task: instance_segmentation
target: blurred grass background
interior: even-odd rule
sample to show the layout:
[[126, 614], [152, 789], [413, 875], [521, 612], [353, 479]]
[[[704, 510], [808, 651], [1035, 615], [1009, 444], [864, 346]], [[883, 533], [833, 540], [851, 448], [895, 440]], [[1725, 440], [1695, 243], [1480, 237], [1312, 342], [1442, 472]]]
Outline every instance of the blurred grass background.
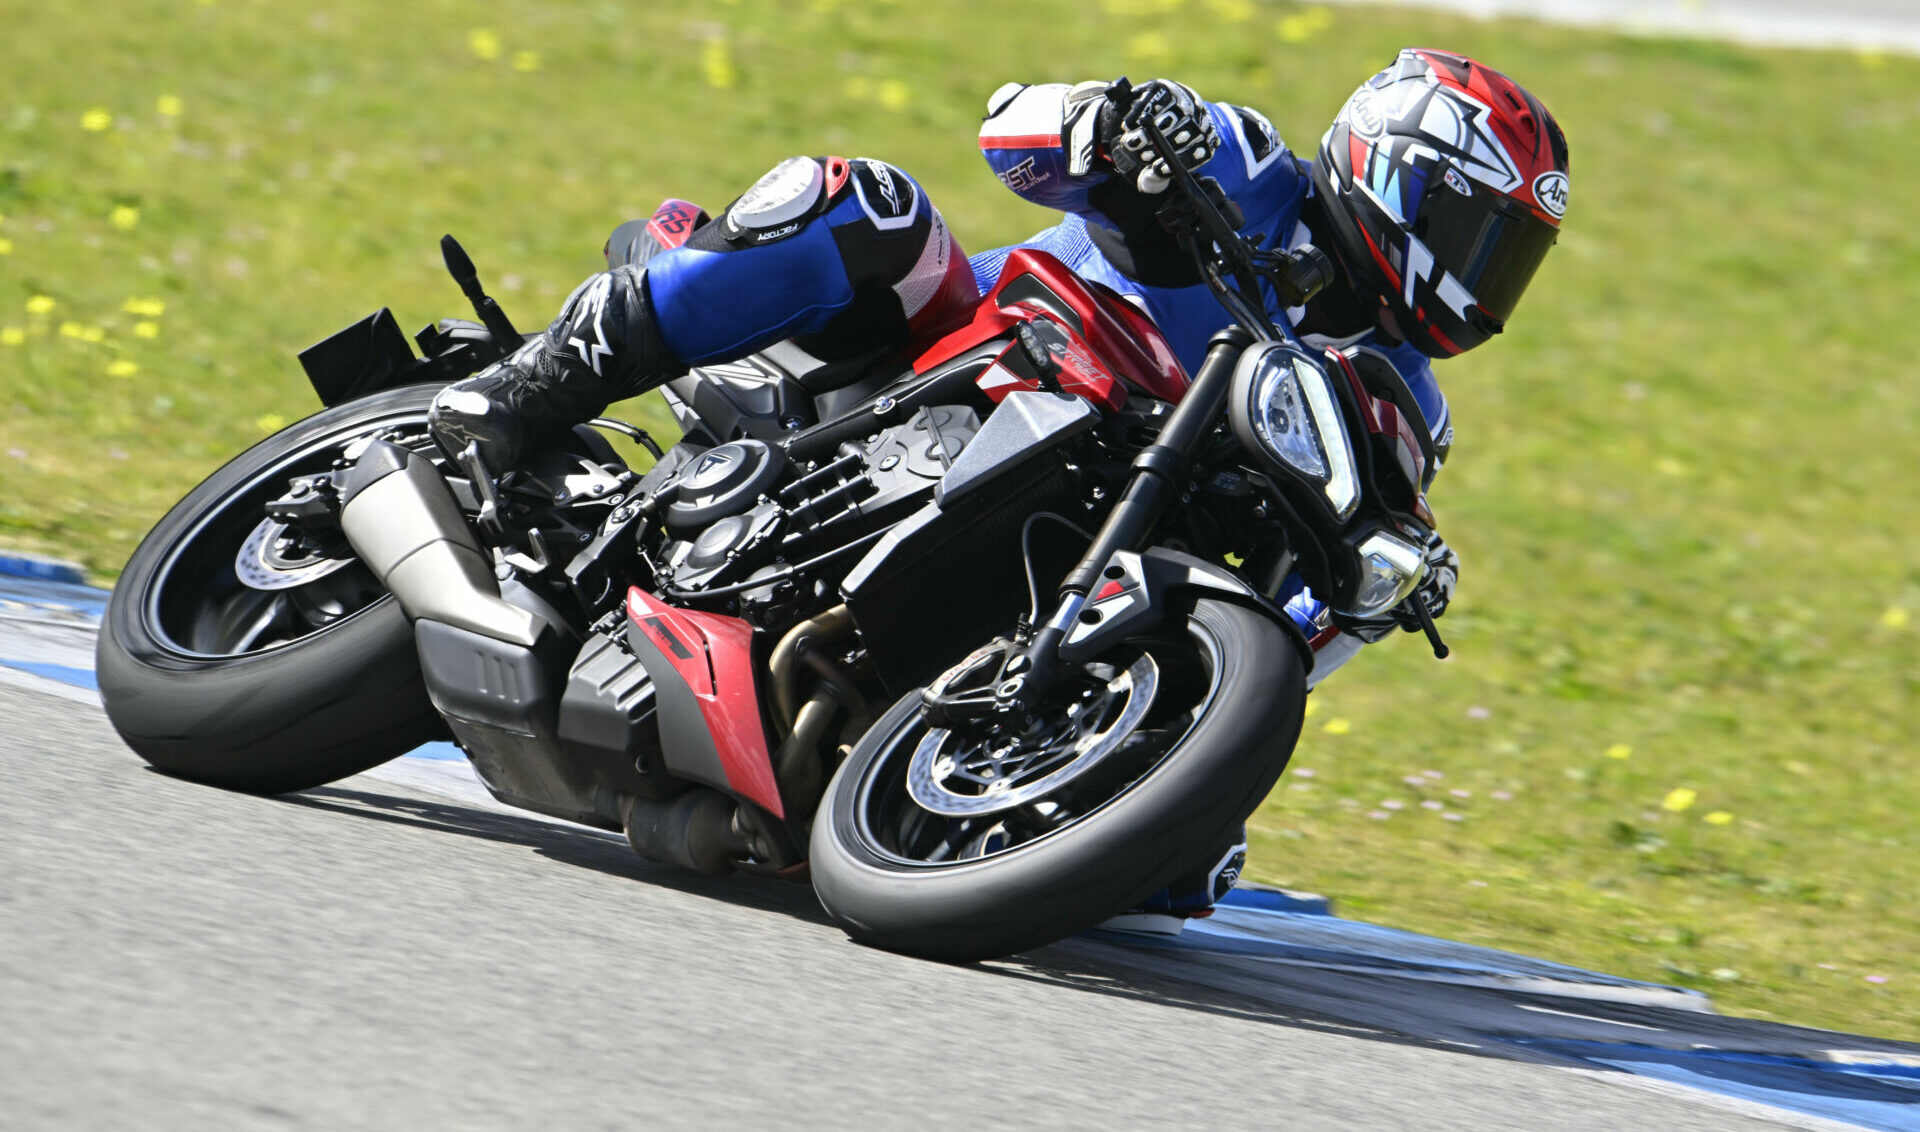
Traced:
[[[1911, 220], [1920, 176], [1920, 60], [1865, 54], [1769, 51], [1414, 12], [1237, 0], [1054, 0], [958, 5], [757, 0], [672, 7], [589, 1], [382, 4], [364, 0], [121, 0], [108, 6], [11, 5], [0, 47], [0, 540], [76, 558], [108, 582], [146, 528], [195, 482], [244, 445], [316, 408], [293, 354], [382, 304], [409, 330], [466, 309], [438, 261], [438, 235], [457, 233], [521, 326], [540, 325], [598, 260], [605, 233], [672, 194], [717, 207], [790, 152], [883, 155], [917, 174], [971, 251], [1016, 241], [1051, 220], [1001, 189], [978, 157], [973, 136], [986, 94], [1003, 82], [1166, 74], [1263, 111], [1306, 154], [1352, 87], [1411, 43], [1481, 56], [1539, 93], [1570, 135], [1574, 187], [1564, 237], [1502, 340], [1439, 371], [1453, 401], [1459, 444], [1433, 501], [1466, 566], [1441, 665], [1412, 637], [1376, 648], [1317, 693], [1296, 765], [1255, 821], [1252, 876], [1329, 893], [1349, 915], [1711, 991], [1724, 1010], [1920, 1039], [1917, 661], [1920, 395], [1907, 371], [1920, 352], [1920, 242]], [[628, 409], [659, 427], [657, 402]]]

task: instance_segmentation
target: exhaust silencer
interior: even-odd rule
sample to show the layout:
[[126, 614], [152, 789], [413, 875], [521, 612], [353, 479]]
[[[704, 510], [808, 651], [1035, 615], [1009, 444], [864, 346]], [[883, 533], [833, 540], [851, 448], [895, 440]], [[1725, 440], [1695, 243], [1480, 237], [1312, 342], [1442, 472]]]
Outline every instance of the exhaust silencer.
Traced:
[[374, 439], [340, 480], [342, 530], [356, 554], [396, 598], [409, 619], [443, 622], [497, 640], [532, 648], [547, 624], [539, 615], [503, 600], [487, 554], [479, 547], [444, 479], [429, 459], [393, 444]]

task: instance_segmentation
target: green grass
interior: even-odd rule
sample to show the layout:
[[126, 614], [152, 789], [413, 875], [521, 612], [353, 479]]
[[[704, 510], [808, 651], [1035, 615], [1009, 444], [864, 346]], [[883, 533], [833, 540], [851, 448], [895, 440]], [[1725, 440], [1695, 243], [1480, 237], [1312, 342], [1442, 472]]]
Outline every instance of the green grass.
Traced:
[[[1000, 82], [1164, 73], [1266, 110], [1296, 147], [1309, 150], [1347, 92], [1408, 42], [1482, 55], [1536, 90], [1562, 119], [1574, 157], [1567, 231], [1504, 340], [1442, 369], [1460, 439], [1433, 501], [1465, 564], [1460, 600], [1444, 624], [1456, 658], [1436, 665], [1413, 637], [1376, 648], [1318, 693], [1296, 767], [1256, 820], [1253, 875], [1331, 893], [1349, 914], [1710, 991], [1726, 1010], [1920, 1039], [1920, 834], [1920, 666], [1919, 449], [1920, 247], [1912, 217], [1920, 177], [1920, 61], [1664, 41], [1371, 8], [1327, 10], [1243, 0], [1072, 0], [942, 6], [753, 1], [682, 9], [609, 3], [123, 2], [107, 7], [40, 5], [11, 9], [0, 58], [0, 542], [78, 557], [105, 581], [169, 503], [235, 450], [314, 407], [292, 354], [378, 305], [392, 304], [407, 330], [463, 308], [438, 263], [437, 236], [458, 233], [511, 314], [534, 325], [595, 265], [605, 232], [671, 194], [719, 205], [791, 152], [886, 155], [921, 177], [970, 249], [1014, 241], [1049, 221], [999, 188], [974, 151], [982, 100]], [[162, 315], [129, 312], [127, 299], [164, 303]]]

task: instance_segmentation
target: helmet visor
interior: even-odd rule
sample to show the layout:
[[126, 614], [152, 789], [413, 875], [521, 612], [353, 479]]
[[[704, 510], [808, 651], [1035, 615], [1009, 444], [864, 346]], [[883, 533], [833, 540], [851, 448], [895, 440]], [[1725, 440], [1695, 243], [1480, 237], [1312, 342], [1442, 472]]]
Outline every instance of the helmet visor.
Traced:
[[1558, 230], [1525, 207], [1482, 186], [1474, 186], [1470, 195], [1461, 193], [1437, 176], [1422, 201], [1413, 232], [1433, 254], [1437, 263], [1452, 273], [1488, 315], [1504, 324], [1558, 235]]

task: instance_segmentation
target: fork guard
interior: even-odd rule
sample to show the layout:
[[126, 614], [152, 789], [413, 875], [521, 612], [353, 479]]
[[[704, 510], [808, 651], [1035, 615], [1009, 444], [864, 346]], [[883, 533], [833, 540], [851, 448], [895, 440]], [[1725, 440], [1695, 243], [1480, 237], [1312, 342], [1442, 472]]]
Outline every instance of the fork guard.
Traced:
[[1072, 610], [1073, 623], [1059, 647], [1060, 658], [1073, 663], [1090, 659], [1112, 645], [1160, 624], [1179, 610], [1177, 596], [1197, 589], [1261, 612], [1283, 628], [1300, 653], [1309, 674], [1315, 661], [1311, 644], [1297, 624], [1284, 610], [1220, 565], [1178, 551], [1157, 547], [1141, 552], [1119, 550], [1106, 562], [1091, 593]]

